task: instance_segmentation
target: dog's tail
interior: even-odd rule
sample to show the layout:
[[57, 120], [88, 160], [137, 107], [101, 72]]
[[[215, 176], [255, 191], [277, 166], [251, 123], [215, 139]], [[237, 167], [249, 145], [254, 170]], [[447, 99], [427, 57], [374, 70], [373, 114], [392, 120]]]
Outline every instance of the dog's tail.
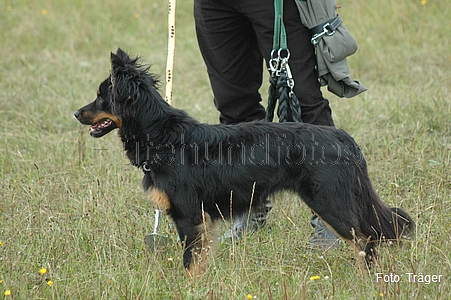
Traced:
[[360, 220], [360, 229], [364, 236], [375, 242], [379, 241], [383, 242], [398, 241], [413, 236], [415, 231], [415, 224], [412, 218], [403, 210], [399, 208], [389, 208], [384, 204], [374, 190], [369, 179], [361, 186], [363, 192], [366, 191], [366, 195], [362, 195], [365, 200], [361, 201], [362, 217]]

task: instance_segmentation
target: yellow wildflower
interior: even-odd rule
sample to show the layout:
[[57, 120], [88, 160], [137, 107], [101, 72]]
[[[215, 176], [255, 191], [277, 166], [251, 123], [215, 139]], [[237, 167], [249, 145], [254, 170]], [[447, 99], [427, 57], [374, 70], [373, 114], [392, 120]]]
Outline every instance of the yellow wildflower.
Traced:
[[247, 297], [248, 300], [252, 299], [252, 295], [250, 294], [248, 294]]
[[316, 275], [315, 276], [311, 276], [310, 279], [312, 281], [320, 279], [320, 276]]
[[52, 280], [48, 280], [47, 283], [50, 287], [53, 285], [53, 281]]
[[2, 246], [3, 245], [1, 240], [0, 242], [0, 246]]
[[427, 0], [421, 0], [421, 5], [425, 5], [427, 2]]
[[4, 293], [5, 296], [10, 296], [11, 295], [11, 291], [10, 290], [6, 290]]
[[42, 9], [41, 12], [42, 15], [46, 15], [48, 13], [47, 9]]
[[0, 284], [4, 283], [3, 282], [2, 278], [1, 280], [0, 278]]
[[47, 272], [46, 268], [41, 268], [39, 271], [40, 274], [43, 275]]

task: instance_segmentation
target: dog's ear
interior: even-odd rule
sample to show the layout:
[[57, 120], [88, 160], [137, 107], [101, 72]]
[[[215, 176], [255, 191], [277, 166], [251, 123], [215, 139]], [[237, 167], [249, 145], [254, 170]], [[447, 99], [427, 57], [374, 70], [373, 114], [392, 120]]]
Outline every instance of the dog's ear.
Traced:
[[119, 48], [118, 48], [116, 52], [116, 54], [112, 53], [110, 55], [110, 59], [112, 67], [112, 71], [117, 69], [122, 70], [131, 69], [135, 69], [135, 67], [139, 67], [137, 63], [139, 57], [131, 58], [130, 57], [126, 52]]
[[119, 48], [116, 53], [117, 54], [111, 53], [110, 57], [111, 63], [111, 69], [110, 73], [112, 88], [112, 100], [117, 103], [123, 100], [133, 98], [139, 91], [139, 81], [133, 80], [138, 77], [139, 73], [138, 67], [136, 63], [138, 58], [131, 59], [129, 55], [125, 52]]
[[112, 51], [110, 55], [111, 67], [111, 79], [113, 87], [116, 86], [118, 82], [121, 82], [121, 78], [126, 77], [131, 77], [126, 75], [130, 71], [130, 67], [132, 67], [135, 65], [135, 61], [131, 60], [128, 54], [120, 48], [118, 48], [115, 55]]
[[116, 55], [119, 56], [124, 57], [128, 57], [128, 54], [119, 47], [118, 48], [116, 52]]
[[112, 64], [115, 64], [123, 67], [126, 65], [130, 65], [135, 66], [137, 65], [137, 61], [139, 58], [140, 57], [131, 58], [129, 54], [128, 54], [120, 48], [118, 48], [116, 52], [116, 54], [112, 53], [111, 54], [111, 60]]
[[110, 60], [113, 68], [114, 67], [120, 67], [124, 68], [125, 66], [125, 64], [123, 60], [117, 55], [112, 52], [111, 51]]
[[116, 85], [118, 81], [118, 77], [120, 76], [121, 70], [125, 70], [125, 64], [123, 60], [117, 55], [112, 52], [111, 52], [110, 56], [111, 66], [110, 74], [112, 87], [117, 89]]

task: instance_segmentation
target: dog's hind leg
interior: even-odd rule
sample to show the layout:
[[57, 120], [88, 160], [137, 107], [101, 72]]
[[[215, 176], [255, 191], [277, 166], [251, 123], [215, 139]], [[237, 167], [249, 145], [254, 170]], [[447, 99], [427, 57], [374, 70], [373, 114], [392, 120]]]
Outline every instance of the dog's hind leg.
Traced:
[[335, 210], [327, 209], [329, 210], [320, 209], [318, 210], [314, 210], [316, 214], [320, 217], [326, 226], [347, 242], [353, 247], [356, 256], [357, 266], [360, 272], [364, 272], [375, 263], [376, 258], [376, 254], [373, 243], [367, 243], [364, 239], [363, 241], [358, 221], [354, 214], [349, 211], [343, 212], [343, 215], [339, 214], [340, 210]]
[[179, 221], [175, 221], [179, 234], [180, 238], [185, 244], [185, 249], [183, 257], [183, 263], [188, 275], [192, 278], [196, 278], [202, 275], [207, 269], [210, 257], [212, 256], [217, 244], [218, 239], [217, 234], [216, 225], [208, 213], [204, 212], [200, 218], [200, 222], [194, 222], [186, 220]]
[[[357, 226], [348, 225], [346, 228], [350, 230], [344, 229], [344, 226], [340, 224], [340, 225], [334, 227], [327, 222], [323, 220], [323, 223], [330, 229], [352, 246], [354, 251], [357, 265], [359, 272], [364, 273], [376, 263], [376, 259], [377, 255], [372, 242], [367, 242], [360, 238], [358, 232], [356, 233]], [[337, 228], [341, 231], [338, 231], [334, 228]]]
[[366, 260], [367, 255], [367, 251], [362, 249], [362, 246], [355, 240], [345, 240], [353, 247], [355, 255], [358, 271], [361, 273], [365, 273], [372, 265], [373, 264], [369, 264]]

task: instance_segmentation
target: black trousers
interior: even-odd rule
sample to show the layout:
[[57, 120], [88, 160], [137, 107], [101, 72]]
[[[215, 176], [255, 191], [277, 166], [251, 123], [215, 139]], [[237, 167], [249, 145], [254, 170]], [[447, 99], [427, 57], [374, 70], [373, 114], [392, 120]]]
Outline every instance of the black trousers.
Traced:
[[[268, 63], [273, 45], [274, 17], [274, 4], [272, 0], [194, 0], [194, 13], [198, 43], [206, 65], [214, 96], [214, 102], [220, 113], [220, 123], [230, 124], [265, 118], [265, 111], [261, 103], [261, 96], [259, 92], [264, 71], [263, 62]], [[294, 92], [301, 102], [302, 118], [303, 122], [321, 125], [334, 126], [328, 101], [323, 98], [317, 76], [314, 48], [310, 41], [311, 36], [306, 27], [302, 25], [294, 0], [284, 0], [284, 23], [286, 28], [288, 45], [290, 52], [289, 64], [292, 71], [295, 83]]]

